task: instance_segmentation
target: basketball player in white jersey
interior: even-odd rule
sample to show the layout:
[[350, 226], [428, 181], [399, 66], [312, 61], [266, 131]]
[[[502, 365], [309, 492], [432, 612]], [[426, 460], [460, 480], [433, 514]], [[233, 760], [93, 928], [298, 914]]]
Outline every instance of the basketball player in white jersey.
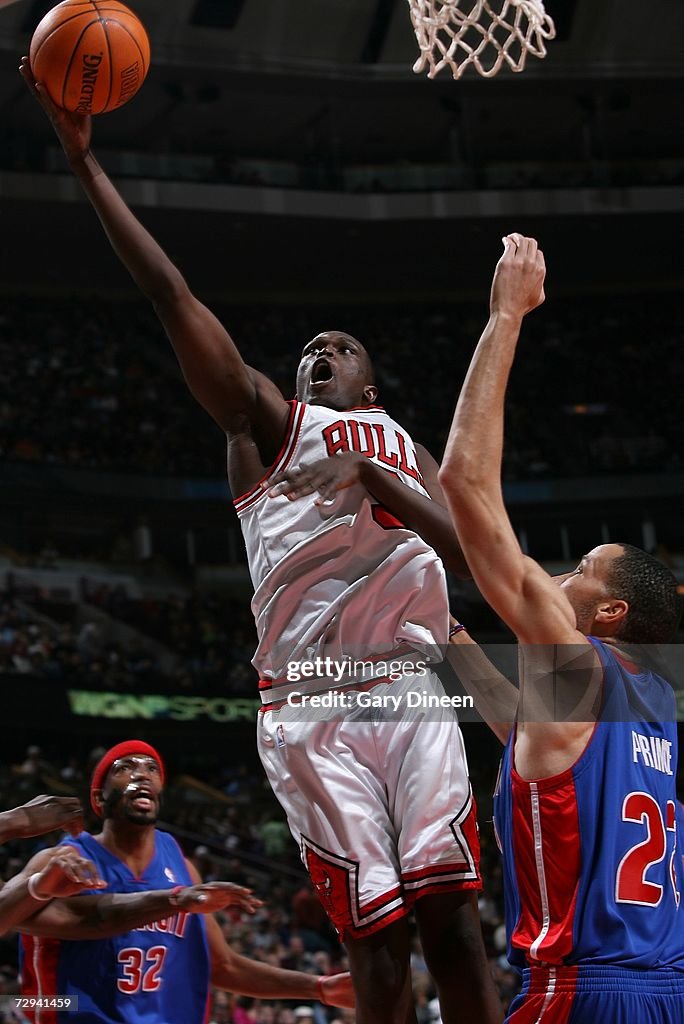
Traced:
[[[165, 326], [191, 392], [228, 435], [228, 478], [245, 536], [255, 594], [253, 605], [260, 640], [255, 657], [264, 703], [258, 726], [260, 755], [319, 894], [348, 949], [357, 1003], [357, 1024], [402, 1024], [413, 1017], [407, 912], [414, 908], [426, 961], [437, 984], [444, 1023], [492, 1024], [503, 1018], [485, 959], [475, 892], [481, 887], [477, 830], [461, 735], [451, 709], [411, 718], [358, 707], [358, 701], [388, 695], [400, 700], [412, 688], [439, 693], [439, 682], [426, 664], [441, 659], [448, 635], [447, 595], [442, 561], [463, 571], [464, 565], [437, 482], [437, 465], [379, 406], [369, 357], [359, 341], [335, 330], [320, 334], [304, 347], [297, 377], [297, 400], [288, 402], [268, 378], [246, 364], [224, 327], [191, 292], [181, 274], [129, 210], [90, 151], [90, 119], [61, 112], [38, 90], [72, 168], [100, 219], [112, 245]], [[316, 721], [302, 698], [326, 696], [339, 702], [324, 721]], [[324, 459], [324, 480], [312, 481], [307, 471], [293, 483], [280, 475]], [[36, 92], [26, 61], [21, 69], [28, 86]], [[368, 662], [360, 671], [349, 661]]]

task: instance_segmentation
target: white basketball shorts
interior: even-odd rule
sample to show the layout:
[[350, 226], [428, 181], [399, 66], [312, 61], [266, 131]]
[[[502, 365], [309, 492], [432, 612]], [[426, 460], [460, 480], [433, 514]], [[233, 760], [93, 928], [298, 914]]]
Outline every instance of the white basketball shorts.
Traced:
[[357, 697], [347, 691], [348, 707], [319, 710], [281, 704], [279, 710], [264, 709], [259, 715], [258, 748], [268, 779], [285, 812], [316, 891], [341, 937], [365, 937], [406, 914], [417, 898], [425, 894], [481, 888], [476, 810], [469, 780], [463, 739], [452, 707], [430, 708], [408, 693], [444, 695], [439, 678], [430, 671], [425, 675], [375, 684]]

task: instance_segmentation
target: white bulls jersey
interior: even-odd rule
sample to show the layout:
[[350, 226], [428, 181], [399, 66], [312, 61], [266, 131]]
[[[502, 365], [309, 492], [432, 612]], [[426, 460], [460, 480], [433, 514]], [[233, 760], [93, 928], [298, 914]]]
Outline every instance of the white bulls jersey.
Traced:
[[[259, 641], [253, 664], [262, 679], [282, 679], [289, 661], [313, 660], [317, 657], [362, 658], [383, 656], [406, 646], [441, 661], [438, 645], [447, 644], [448, 607], [444, 566], [433, 549], [380, 505], [360, 483], [339, 491], [331, 501], [316, 506], [316, 493], [291, 501], [284, 494], [271, 499], [259, 484], [234, 502], [242, 526], [255, 593], [252, 604]], [[362, 407], [342, 412], [292, 401], [285, 442], [266, 479], [285, 468], [295, 468], [347, 450], [360, 452], [386, 471], [393, 473], [407, 486], [427, 495], [413, 443], [408, 434], [379, 406]]]

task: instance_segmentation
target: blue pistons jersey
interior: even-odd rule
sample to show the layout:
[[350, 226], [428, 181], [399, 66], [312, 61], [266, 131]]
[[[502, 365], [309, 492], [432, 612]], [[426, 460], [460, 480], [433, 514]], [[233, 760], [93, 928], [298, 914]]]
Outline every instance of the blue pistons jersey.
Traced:
[[675, 699], [670, 685], [648, 669], [630, 662], [609, 646], [591, 638], [604, 666], [603, 711], [590, 741], [575, 765], [559, 775], [536, 781], [524, 781], [515, 771], [513, 754], [514, 730], [508, 741], [495, 796], [495, 821], [503, 855], [509, 959], [518, 967], [580, 967], [591, 965], [589, 972], [611, 965], [632, 970], [670, 972], [676, 986], [684, 979], [684, 877], [676, 791], [677, 743]]
[[[78, 995], [78, 1012], [66, 1012], [48, 1008], [28, 1013], [28, 1019], [38, 1024], [190, 1024], [201, 1024], [206, 1019], [210, 972], [206, 929], [202, 915], [178, 912], [165, 919], [103, 940], [67, 941], [22, 936], [22, 992], [23, 996]], [[174, 838], [167, 833], [155, 831], [155, 855], [141, 877], [136, 877], [126, 865], [87, 833], [67, 840], [96, 865], [99, 874], [109, 885], [100, 892], [137, 893], [193, 884], [182, 853]]]

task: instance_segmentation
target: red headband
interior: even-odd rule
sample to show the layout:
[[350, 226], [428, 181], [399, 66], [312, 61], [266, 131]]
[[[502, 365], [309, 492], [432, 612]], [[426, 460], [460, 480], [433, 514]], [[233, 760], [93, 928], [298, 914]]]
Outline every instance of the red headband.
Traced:
[[92, 775], [90, 793], [91, 805], [94, 811], [98, 816], [102, 816], [102, 812], [95, 800], [95, 793], [102, 789], [107, 775], [114, 762], [121, 758], [137, 754], [147, 755], [155, 760], [159, 766], [162, 786], [165, 781], [165, 765], [160, 755], [151, 745], [139, 740], [129, 740], [115, 745], [106, 752], [96, 766]]

